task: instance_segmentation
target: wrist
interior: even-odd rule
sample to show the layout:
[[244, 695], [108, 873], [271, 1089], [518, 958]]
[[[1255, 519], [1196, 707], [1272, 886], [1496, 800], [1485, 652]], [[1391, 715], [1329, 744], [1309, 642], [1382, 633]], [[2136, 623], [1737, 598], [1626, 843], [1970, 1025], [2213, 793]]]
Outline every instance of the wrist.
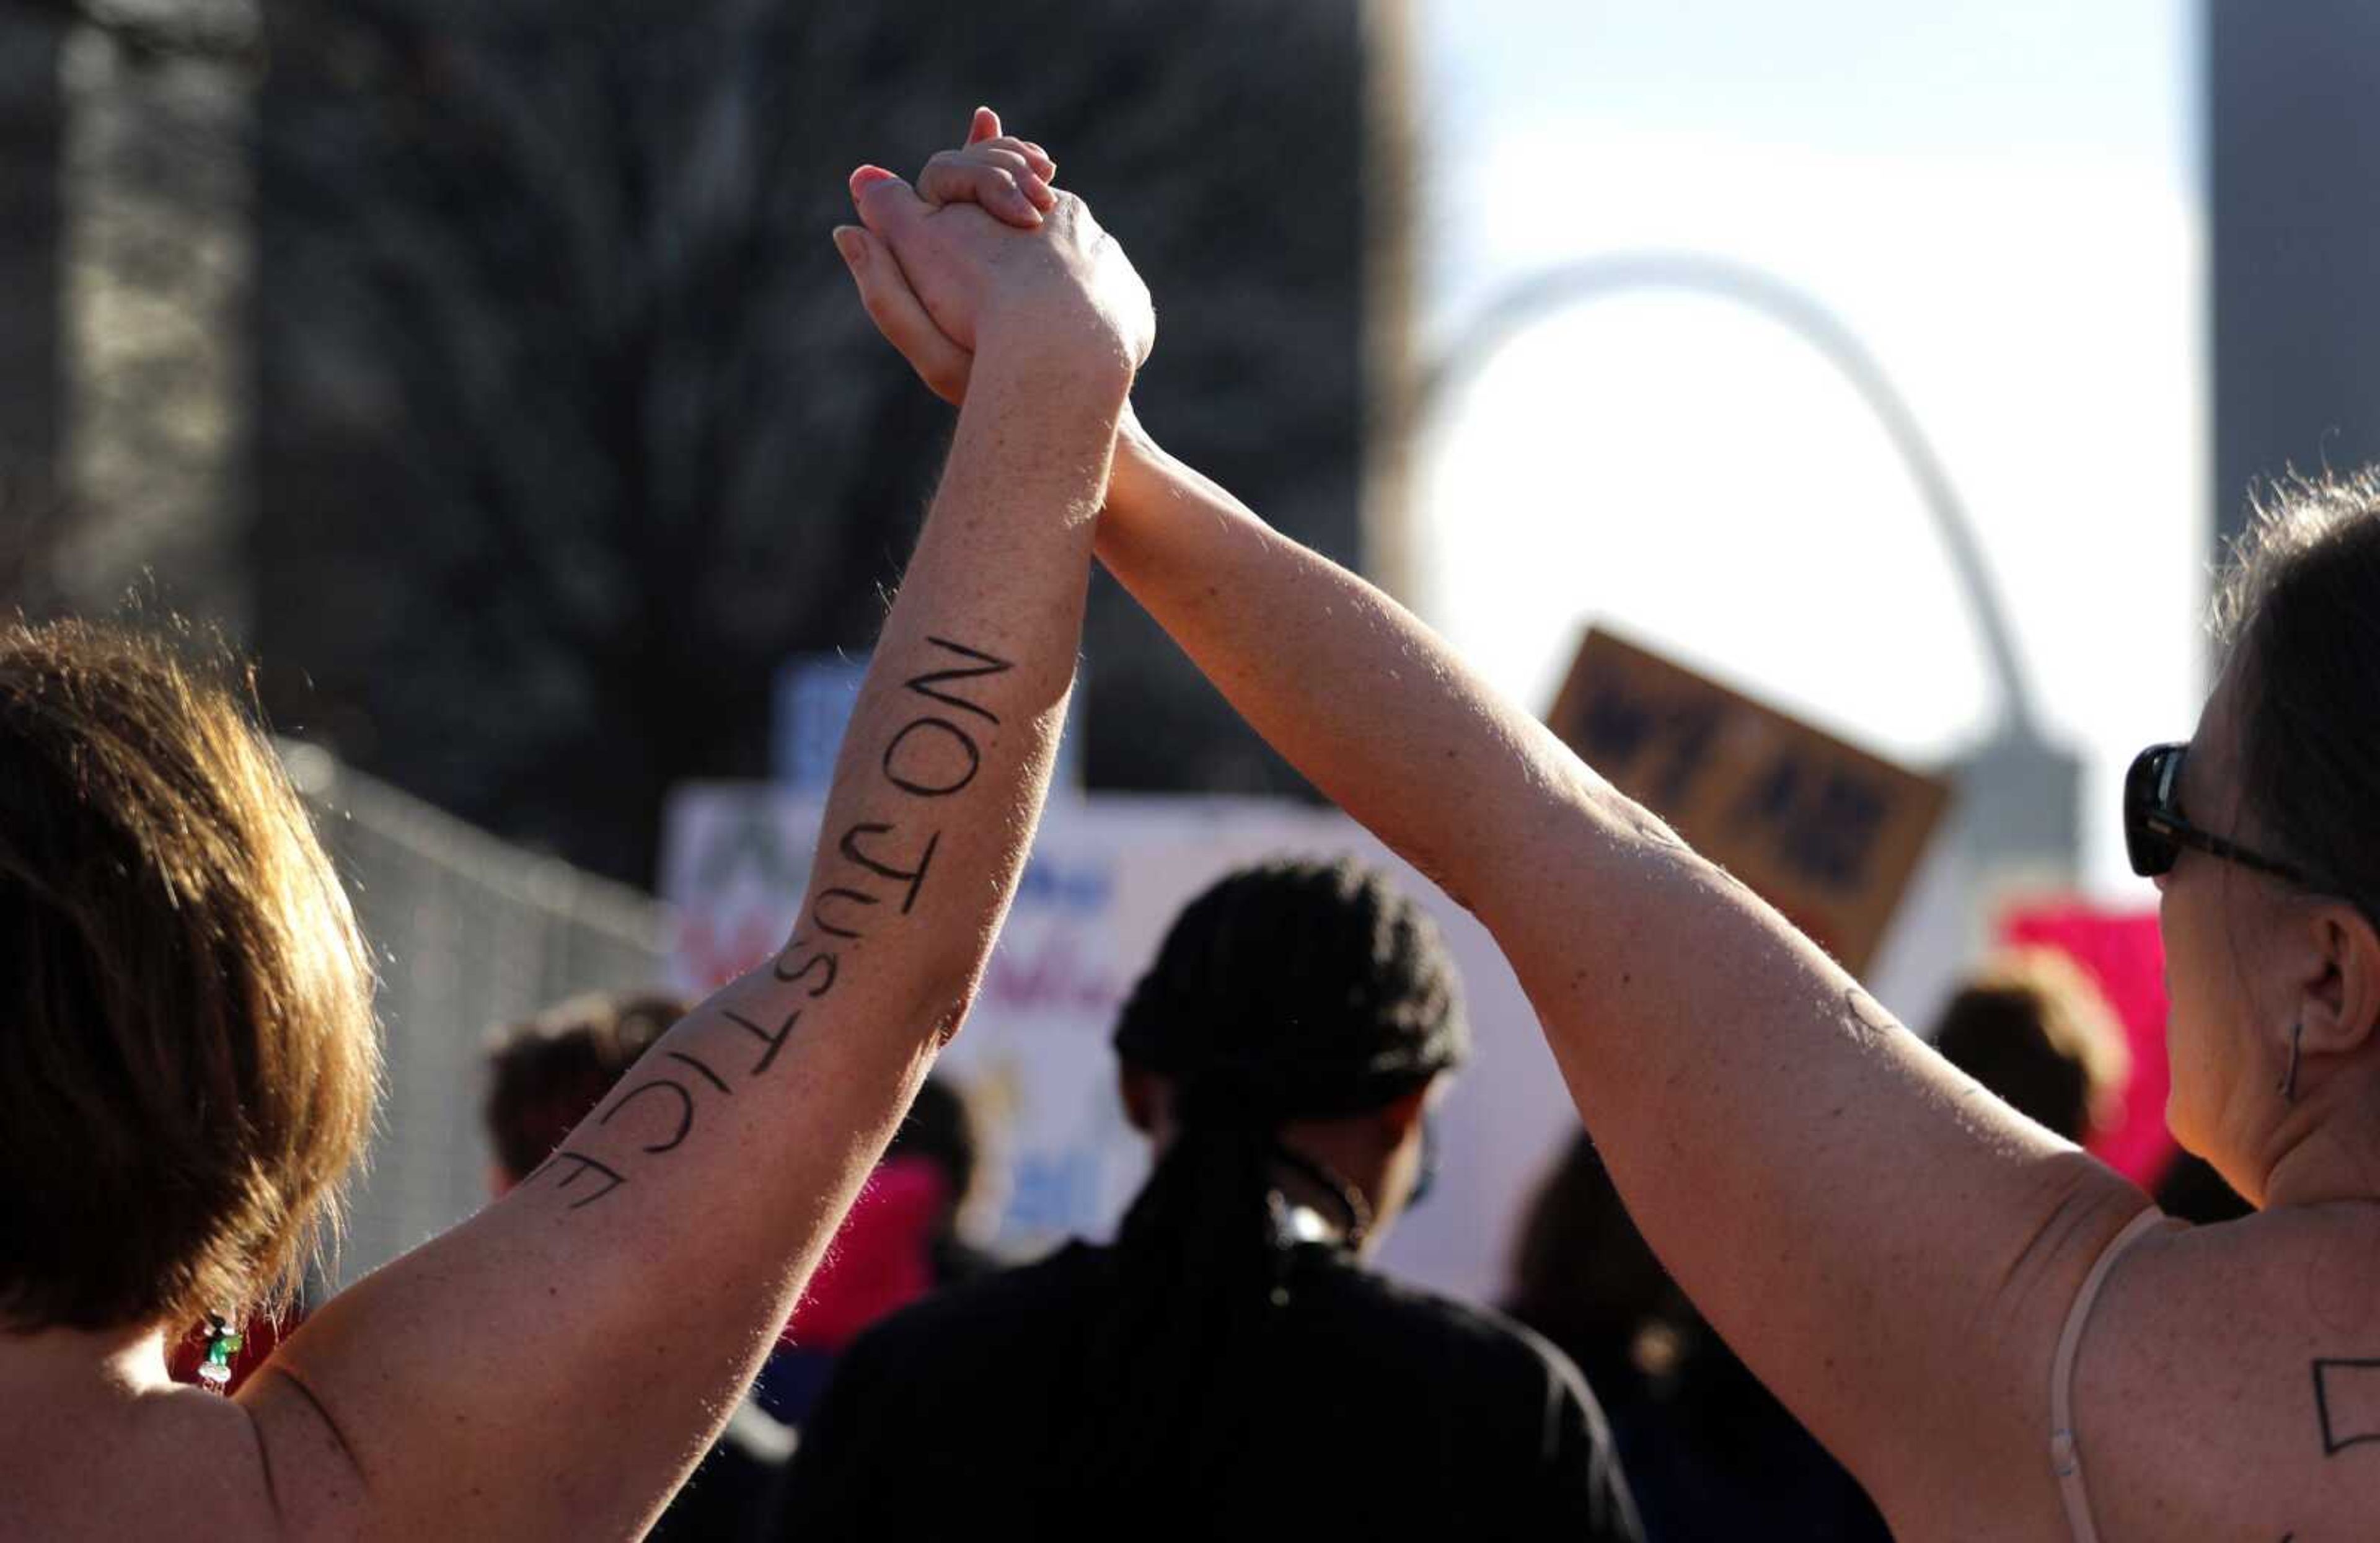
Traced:
[[1046, 310], [1021, 309], [989, 311], [977, 323], [975, 343], [978, 371], [990, 366], [1053, 383], [1060, 381], [1106, 392], [1111, 390], [1120, 401], [1127, 395], [1136, 371], [1136, 361], [1111, 331], [1089, 317], [1054, 316]]
[[1106, 513], [1128, 517], [1150, 506], [1160, 494], [1166, 481], [1170, 458], [1145, 429], [1127, 399], [1119, 421], [1109, 482]]

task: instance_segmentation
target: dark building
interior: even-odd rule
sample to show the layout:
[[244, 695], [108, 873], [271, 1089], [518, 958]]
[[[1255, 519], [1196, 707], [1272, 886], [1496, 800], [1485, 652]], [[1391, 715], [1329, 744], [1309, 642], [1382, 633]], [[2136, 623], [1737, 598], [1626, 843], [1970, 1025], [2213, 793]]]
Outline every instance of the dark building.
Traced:
[[2216, 531], [2221, 541], [2242, 529], [2251, 485], [2289, 469], [2351, 468], [2380, 458], [2380, 204], [2370, 190], [2380, 182], [2380, 9], [2362, 0], [2208, 0], [2206, 20], [2214, 331]]
[[60, 57], [67, 25], [65, 18], [40, 11], [0, 10], [0, 358], [7, 361], [0, 373], [0, 601], [38, 608], [50, 586], [50, 549], [61, 497], [56, 473], [61, 443], [60, 257], [58, 241], [63, 133]]
[[[875, 159], [909, 173], [986, 101], [1042, 143], [1133, 252], [1160, 303], [1160, 344], [1135, 398], [1152, 431], [1307, 543], [1360, 563], [1367, 355], [1392, 369], [1404, 256], [1366, 97], [1373, 29], [1398, 11], [1349, 0], [1041, 1], [990, 11], [922, 3], [697, 0], [676, 6], [408, 1], [347, 8], [281, 1], [265, 6], [270, 70], [260, 86], [252, 631], [275, 717], [370, 770], [487, 828], [631, 881], [649, 877], [663, 792], [680, 778], [763, 774], [772, 674], [792, 654], [866, 648], [930, 490], [950, 419], [872, 334], [829, 242], [851, 165]], [[1088, 621], [1086, 773], [1095, 788], [1284, 789], [1295, 782], [1112, 585], [1099, 581]]]

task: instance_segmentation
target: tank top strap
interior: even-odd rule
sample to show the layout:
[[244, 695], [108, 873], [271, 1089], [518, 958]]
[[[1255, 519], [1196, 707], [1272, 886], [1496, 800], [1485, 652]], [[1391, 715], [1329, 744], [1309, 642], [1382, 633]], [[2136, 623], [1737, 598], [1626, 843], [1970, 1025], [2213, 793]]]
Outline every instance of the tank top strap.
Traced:
[[2114, 1267], [2133, 1244], [2166, 1219], [2154, 1206], [2136, 1217], [2104, 1247], [2083, 1282], [2069, 1311], [2057, 1345], [2052, 1369], [2050, 1458], [2060, 1489], [2060, 1497], [2075, 1543], [2097, 1543], [2097, 1534], [2091, 1512], [2071, 1408], [2072, 1382], [2082, 1338], [2096, 1299]]

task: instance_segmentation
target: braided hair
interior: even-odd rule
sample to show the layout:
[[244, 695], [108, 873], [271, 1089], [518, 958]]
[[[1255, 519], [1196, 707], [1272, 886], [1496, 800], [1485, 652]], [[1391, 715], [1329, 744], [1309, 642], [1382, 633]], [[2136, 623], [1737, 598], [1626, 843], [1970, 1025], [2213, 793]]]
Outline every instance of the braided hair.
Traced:
[[1257, 1355], [1294, 1286], [1293, 1248], [1273, 1178], [1277, 1163], [1302, 1169], [1344, 1195], [1351, 1243], [1371, 1220], [1365, 1198], [1280, 1144], [1279, 1128], [1292, 1120], [1342, 1118], [1386, 1107], [1462, 1063], [1469, 1042], [1451, 960], [1430, 917], [1372, 869], [1345, 860], [1269, 862], [1230, 873], [1184, 909], [1124, 1006], [1113, 1037], [1120, 1059], [1171, 1084], [1177, 1133], [1123, 1221], [1110, 1258], [1116, 1275], [1111, 1309], [1093, 1331], [1091, 1364], [1110, 1394], [1086, 1400], [1089, 1447], [1111, 1481], [1131, 1483], [1166, 1461], [1222, 1459], [1239, 1368]]

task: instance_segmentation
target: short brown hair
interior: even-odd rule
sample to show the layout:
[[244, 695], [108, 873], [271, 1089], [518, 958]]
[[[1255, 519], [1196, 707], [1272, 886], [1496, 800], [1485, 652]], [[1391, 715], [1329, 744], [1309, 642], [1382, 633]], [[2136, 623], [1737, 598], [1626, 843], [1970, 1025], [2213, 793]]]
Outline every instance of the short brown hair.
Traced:
[[516, 1183], [541, 1164], [644, 1052], [690, 1009], [676, 996], [650, 992], [620, 994], [592, 993], [560, 1003], [533, 1019], [499, 1031], [490, 1051], [491, 1084], [483, 1114], [498, 1162]]
[[1935, 1046], [1943, 1056], [2024, 1115], [2067, 1140], [2080, 1142], [2093, 1130], [2116, 1124], [2131, 1063], [2122, 1025], [2099, 987], [2070, 956], [2052, 948], [2010, 950], [1988, 964], [1955, 994], [1937, 1025]]
[[379, 1066], [367, 958], [343, 889], [254, 714], [252, 688], [222, 653], [175, 635], [71, 622], [0, 625], [0, 1320], [16, 1330], [190, 1322], [210, 1309], [276, 1310], [287, 1301], [316, 1244], [334, 1230], [341, 1187], [368, 1129]]

